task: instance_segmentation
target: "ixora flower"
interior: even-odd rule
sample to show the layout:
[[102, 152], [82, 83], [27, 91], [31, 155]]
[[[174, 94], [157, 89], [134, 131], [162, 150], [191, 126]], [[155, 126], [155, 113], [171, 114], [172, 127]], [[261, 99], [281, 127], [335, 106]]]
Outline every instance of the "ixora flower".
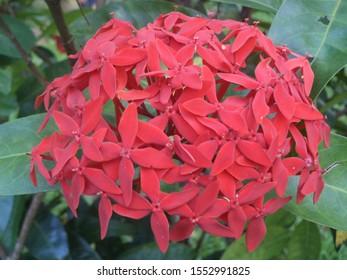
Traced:
[[[129, 23], [113, 18], [99, 29], [80, 52], [74, 56], [77, 60], [71, 74], [55, 79], [37, 99], [36, 106], [44, 103], [47, 115], [40, 129], [44, 127], [49, 118], [53, 118], [59, 130], [41, 141], [31, 152], [31, 177], [33, 184], [37, 186], [36, 169], [51, 185], [59, 184], [72, 213], [76, 216], [81, 195], [100, 196], [99, 213], [102, 239], [106, 234], [111, 216], [116, 214], [138, 220], [149, 215], [154, 236], [161, 251], [167, 251], [170, 240], [174, 242], [188, 238], [196, 226], [210, 234], [238, 239], [245, 230], [248, 249], [252, 251], [259, 245], [266, 233], [264, 218], [285, 205], [292, 198], [285, 196], [289, 176], [300, 176], [297, 190], [297, 203], [301, 202], [305, 196], [312, 194], [316, 204], [324, 187], [323, 174], [318, 158], [318, 145], [322, 142], [329, 146], [329, 129], [322, 114], [315, 108], [309, 96], [314, 77], [307, 58], [294, 53], [286, 47], [276, 46], [253, 24], [231, 20], [218, 20], [187, 16], [176, 11], [161, 16], [144, 28], [137, 30]], [[103, 116], [105, 103], [115, 106], [113, 116]], [[162, 183], [181, 187], [163, 190]], [[273, 192], [272, 198], [266, 198], [269, 192]]]

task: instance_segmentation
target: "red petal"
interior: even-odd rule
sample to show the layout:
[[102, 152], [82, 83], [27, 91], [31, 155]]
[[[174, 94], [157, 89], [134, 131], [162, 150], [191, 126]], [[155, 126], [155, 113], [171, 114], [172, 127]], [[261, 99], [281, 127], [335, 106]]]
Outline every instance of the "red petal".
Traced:
[[130, 218], [135, 219], [140, 219], [146, 216], [150, 213], [151, 213], [151, 210], [141, 209], [134, 209], [126, 207], [119, 205], [114, 205], [113, 207], [113, 211], [119, 215]]
[[235, 158], [235, 152], [236, 142], [234, 141], [229, 141], [221, 147], [212, 166], [211, 173], [212, 177], [220, 173], [228, 167], [234, 162]]
[[100, 98], [95, 101], [90, 103], [89, 103], [85, 110], [84, 110], [82, 114], [83, 114], [81, 126], [81, 132], [85, 135], [89, 134], [92, 130], [94, 130], [101, 118], [102, 111], [103, 107], [103, 102], [102, 98]]
[[254, 36], [247, 40], [243, 47], [239, 49], [234, 53], [235, 61], [236, 64], [243, 65], [245, 61], [252, 52], [256, 44], [257, 38], [258, 37]]
[[306, 96], [309, 96], [311, 91], [314, 79], [314, 74], [312, 69], [308, 60], [306, 59], [303, 66], [304, 84]]
[[152, 97], [157, 93], [148, 92], [144, 90], [123, 90], [118, 92], [118, 98], [121, 100], [129, 101], [136, 100], [142, 100], [147, 99]]
[[188, 188], [190, 189], [183, 190], [180, 192], [174, 192], [169, 194], [163, 198], [160, 202], [160, 207], [165, 211], [169, 211], [181, 206], [186, 203], [193, 199], [193, 198], [197, 196], [200, 191], [200, 188]]
[[284, 165], [287, 169], [289, 173], [289, 176], [297, 175], [306, 165], [306, 162], [303, 160], [299, 158], [294, 157], [291, 157], [283, 159], [283, 163]]
[[181, 65], [185, 65], [187, 62], [193, 58], [195, 51], [195, 46], [192, 44], [188, 44], [190, 45], [186, 45], [179, 49], [175, 55], [177, 62], [181, 64]]
[[314, 108], [312, 104], [311, 106], [304, 103], [295, 103], [295, 111], [294, 116], [301, 119], [306, 120], [319, 120], [323, 119], [323, 115], [315, 108]]
[[265, 91], [264, 89], [261, 89], [256, 92], [254, 99], [252, 103], [252, 109], [256, 122], [260, 124], [262, 121], [268, 114], [270, 110], [268, 104], [267, 106]]
[[157, 38], [156, 41], [157, 49], [159, 53], [160, 57], [163, 62], [169, 69], [174, 69], [172, 68], [176, 67], [177, 63], [176, 59], [172, 51], [172, 49], [162, 42], [163, 41]]
[[125, 66], [137, 64], [137, 63], [146, 58], [147, 54], [146, 50], [145, 49], [135, 48], [124, 48], [119, 51], [116, 52], [113, 57], [108, 60], [114, 65], [119, 66]]
[[85, 185], [85, 181], [84, 177], [78, 174], [75, 174], [72, 179], [71, 183], [72, 191], [72, 196], [73, 206], [76, 210], [77, 209], [80, 201], [80, 197], [84, 191]]
[[249, 203], [257, 199], [267, 193], [271, 190], [275, 188], [276, 184], [277, 183], [273, 182], [261, 183], [256, 181], [252, 181], [243, 187], [238, 193], [238, 199], [240, 203], [245, 204]]
[[56, 110], [53, 114], [55, 121], [59, 129], [62, 133], [62, 134], [73, 138], [75, 137], [75, 133], [79, 132], [80, 129], [78, 124], [69, 116], [61, 112], [57, 111]]
[[146, 122], [139, 121], [138, 124], [138, 130], [137, 135], [141, 140], [142, 141], [147, 144], [155, 144], [164, 146], [168, 144], [170, 140], [166, 134], [160, 129], [156, 126], [150, 123]]
[[109, 222], [111, 218], [112, 214], [112, 205], [109, 199], [106, 195], [101, 195], [101, 196], [98, 208], [99, 217], [101, 230], [101, 239], [104, 239], [106, 235], [108, 228]]
[[258, 143], [244, 140], [239, 140], [237, 144], [238, 149], [248, 158], [253, 161], [259, 164], [266, 166], [271, 166], [272, 164], [269, 158], [266, 153]]
[[316, 191], [317, 183], [318, 183], [318, 179], [321, 173], [317, 171], [313, 171], [309, 176], [307, 180], [304, 184], [300, 191], [302, 195], [308, 195]]
[[91, 137], [83, 136], [80, 139], [80, 141], [84, 155], [89, 158], [89, 159], [94, 161], [99, 162], [103, 161], [103, 157], [98, 147], [94, 141], [95, 140]]
[[88, 40], [84, 47], [82, 51], [82, 54], [84, 58], [87, 62], [95, 60], [99, 58], [98, 47], [98, 45], [94, 38], [92, 38]]
[[264, 205], [264, 212], [266, 215], [270, 215], [273, 214], [291, 200], [291, 197], [286, 197], [282, 198], [273, 198], [268, 200]]
[[133, 180], [135, 173], [134, 167], [132, 162], [129, 158], [123, 157], [121, 160], [119, 167], [119, 172], [118, 170], [120, 188], [121, 188], [125, 205], [128, 206], [130, 203], [132, 195], [133, 187]]
[[216, 106], [211, 104], [200, 98], [195, 98], [197, 99], [193, 99], [186, 101], [188, 102], [183, 103], [183, 107], [193, 114], [200, 116], [205, 116], [215, 112], [216, 110]]
[[180, 220], [172, 227], [172, 228], [170, 231], [170, 240], [177, 242], [185, 239], [189, 238], [193, 232], [194, 228], [194, 224], [192, 223], [190, 219], [184, 218]]
[[99, 72], [95, 71], [96, 72], [92, 72], [89, 76], [88, 88], [90, 93], [91, 99], [94, 101], [98, 99], [100, 94], [100, 85], [101, 81], [100, 80], [100, 76]]
[[196, 216], [201, 216], [215, 201], [219, 191], [218, 183], [214, 182], [207, 186], [199, 196], [195, 198], [193, 203], [192, 208]]
[[199, 74], [195, 72], [187, 71], [183, 71], [179, 73], [178, 77], [182, 84], [193, 89], [201, 90], [203, 84]]
[[159, 201], [160, 183], [159, 179], [156, 173], [153, 169], [143, 168], [141, 167], [140, 171], [141, 185], [141, 189], [149, 198], [152, 202], [152, 203], [156, 203]]
[[228, 220], [228, 224], [229, 226], [232, 230], [234, 234], [234, 238], [238, 240], [241, 236], [244, 230], [244, 228], [246, 224], [247, 218], [242, 208], [243, 207], [234, 207], [229, 211], [227, 216]]
[[244, 46], [248, 40], [256, 35], [255, 33], [255, 29], [254, 29], [251, 27], [240, 31], [237, 35], [233, 44], [232, 47], [231, 51], [234, 53], [238, 50], [244, 47]]
[[114, 43], [115, 42], [109, 41], [105, 41], [99, 45], [98, 50], [99, 54], [104, 58], [109, 58], [113, 56], [115, 51], [116, 47]]
[[223, 59], [216, 51], [209, 49], [206, 48], [199, 45], [198, 44], [197, 50], [199, 55], [210, 65], [218, 70], [225, 72], [229, 72], [230, 71], [230, 67], [229, 67], [227, 62], [223, 60]]
[[110, 99], [112, 99], [115, 97], [116, 93], [116, 74], [117, 76], [116, 70], [110, 62], [106, 61], [105, 61], [101, 69], [100, 74], [101, 81], [106, 92]]
[[293, 116], [296, 109], [294, 96], [289, 95], [289, 93], [287, 89], [286, 89], [282, 83], [277, 83], [277, 84], [274, 90], [274, 97], [277, 104], [281, 113], [283, 114], [286, 119], [290, 120]]
[[55, 167], [54, 167], [52, 171], [52, 175], [53, 177], [55, 176], [63, 169], [65, 165], [77, 152], [79, 145], [77, 141], [72, 141], [67, 148], [63, 150], [61, 154], [57, 157], [56, 161], [57, 163]]
[[248, 133], [248, 127], [246, 122], [244, 118], [240, 114], [236, 112], [230, 111], [223, 109], [222, 109], [218, 111], [219, 116], [222, 122], [229, 127], [234, 130], [243, 133]]
[[260, 178], [260, 174], [253, 168], [249, 167], [241, 166], [236, 163], [233, 164], [227, 168], [227, 171], [234, 177], [238, 180], [243, 181], [243, 180], [254, 179]]
[[169, 224], [167, 219], [163, 211], [154, 211], [151, 216], [151, 227], [155, 237], [155, 239], [158, 245], [161, 252], [165, 253], [168, 247], [169, 243]]
[[121, 191], [114, 181], [111, 180], [102, 170], [94, 168], [89, 168], [89, 167], [84, 169], [83, 173], [88, 180], [101, 190], [107, 193], [115, 194], [119, 194], [123, 193]]
[[281, 158], [277, 158], [274, 163], [272, 170], [272, 174], [273, 180], [274, 181], [277, 183], [276, 188], [276, 192], [278, 196], [283, 197], [283, 196], [285, 193], [289, 177], [289, 173], [283, 162]]
[[264, 222], [263, 217], [259, 216], [261, 217], [251, 219], [248, 226], [246, 233], [246, 240], [248, 251], [251, 252], [255, 250], [259, 245], [265, 236], [266, 232], [266, 227]]
[[104, 160], [107, 161], [119, 158], [122, 148], [118, 144], [111, 142], [105, 142], [101, 144], [100, 149], [100, 153], [101, 153]]
[[124, 111], [121, 118], [118, 128], [122, 141], [123, 145], [125, 149], [130, 149], [133, 145], [136, 137], [138, 126], [138, 118], [137, 107], [135, 103], [130, 103]]
[[245, 75], [234, 74], [224, 73], [218, 73], [217, 75], [224, 80], [234, 84], [243, 86], [244, 88], [251, 89], [256, 89], [262, 85], [257, 81]]
[[162, 152], [150, 147], [146, 148], [133, 150], [131, 152], [131, 159], [136, 163], [141, 166], [149, 168], [165, 169], [175, 167], [175, 165], [171, 159]]
[[214, 219], [210, 218], [201, 217], [198, 221], [197, 223], [201, 229], [210, 234], [225, 237], [234, 237], [234, 234], [230, 228], [218, 222]]

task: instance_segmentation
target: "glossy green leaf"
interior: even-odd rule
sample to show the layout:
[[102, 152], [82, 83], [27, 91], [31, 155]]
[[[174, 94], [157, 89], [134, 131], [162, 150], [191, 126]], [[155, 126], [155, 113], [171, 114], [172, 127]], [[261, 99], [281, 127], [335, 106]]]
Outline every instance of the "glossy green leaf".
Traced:
[[160, 251], [156, 243], [148, 243], [143, 245], [133, 248], [125, 252], [118, 257], [119, 259], [130, 260], [188, 260], [194, 258], [194, 253], [193, 249], [183, 244], [179, 243], [171, 243], [166, 253], [164, 254]]
[[212, 1], [217, 2], [229, 4], [236, 4], [251, 8], [265, 11], [269, 12], [276, 13], [279, 8], [280, 7], [283, 0], [214, 0]]
[[[10, 15], [0, 14], [1, 17], [7, 25], [18, 41], [19, 43], [26, 52], [29, 52], [34, 45], [36, 40], [35, 36], [29, 27], [20, 19], [9, 16]], [[17, 50], [8, 37], [0, 27], [0, 55], [4, 55], [10, 57], [17, 58], [21, 58], [21, 56]]]
[[295, 229], [288, 244], [288, 259], [295, 260], [314, 260], [319, 258], [321, 246], [321, 239], [319, 230], [317, 224], [309, 222], [310, 221], [303, 220]]
[[233, 242], [226, 250], [223, 255], [221, 259], [226, 260], [266, 260], [274, 258], [280, 253], [287, 244], [290, 238], [290, 232], [286, 228], [274, 225], [272, 225], [267, 227], [267, 233], [264, 239], [257, 249], [250, 253], [248, 252], [246, 244], [245, 235], [244, 235], [238, 240]]
[[295, 200], [298, 181], [297, 177], [290, 178], [287, 194], [292, 196], [295, 198], [285, 206], [285, 209], [296, 215], [303, 217], [307, 220], [331, 227], [337, 229], [344, 231], [347, 231], [347, 187], [346, 179], [347, 169], [347, 138], [339, 135], [332, 134], [331, 137], [330, 149], [321, 148], [320, 153], [320, 160], [322, 168], [333, 167], [329, 172], [324, 175], [325, 187], [317, 203], [313, 204], [312, 196], [306, 197], [301, 204], [297, 204]]
[[35, 188], [32, 184], [29, 178], [30, 162], [30, 157], [26, 154], [31, 151], [31, 148], [38, 144], [43, 137], [51, 134], [55, 129], [54, 125], [49, 123], [49, 125], [40, 134], [36, 133], [43, 119], [44, 115], [40, 114], [19, 119], [0, 125], [0, 196], [7, 195], [11, 195], [26, 194], [54, 190], [59, 187], [48, 186], [46, 182], [38, 174], [39, 183], [39, 187]]
[[286, 44], [294, 51], [303, 55], [309, 54], [314, 57], [311, 63], [315, 75], [315, 78], [311, 94], [312, 99], [317, 96], [332, 77], [347, 64], [347, 1], [341, 0], [309, 0], [297, 1], [285, 0], [281, 6], [270, 28], [269, 35], [277, 44], [281, 45]]
[[43, 215], [39, 215], [34, 221], [26, 241], [26, 246], [34, 257], [39, 260], [58, 260], [63, 259], [69, 254], [69, 250], [67, 234], [62, 224], [57, 217], [53, 215], [48, 212], [44, 212]]
[[[76, 46], [83, 46], [89, 38], [93, 36], [94, 34], [103, 24], [111, 19], [110, 13], [114, 13], [114, 18], [119, 18], [123, 20], [131, 22], [136, 28], [140, 28], [146, 26], [148, 22], [151, 22], [161, 14], [170, 12], [175, 10], [175, 4], [170, 2], [155, 0], [147, 0], [144, 6], [143, 0], [133, 0], [129, 1], [112, 2], [91, 13], [88, 14], [87, 17], [91, 25], [87, 25], [84, 18], [77, 19], [70, 27], [70, 30], [76, 41]], [[177, 10], [186, 14], [194, 16], [198, 15], [202, 15], [201, 13], [192, 9], [180, 6]]]

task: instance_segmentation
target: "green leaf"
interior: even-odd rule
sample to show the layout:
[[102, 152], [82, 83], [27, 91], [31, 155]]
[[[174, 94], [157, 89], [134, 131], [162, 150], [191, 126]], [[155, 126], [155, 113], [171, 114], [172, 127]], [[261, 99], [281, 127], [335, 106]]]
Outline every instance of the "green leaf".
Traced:
[[76, 260], [100, 260], [101, 258], [100, 256], [84, 238], [77, 234], [73, 232], [69, 232], [68, 235], [69, 238], [70, 252], [71, 259]]
[[55, 130], [55, 126], [50, 123], [47, 126], [40, 134], [36, 133], [43, 119], [44, 114], [40, 114], [19, 119], [0, 125], [0, 196], [7, 195], [14, 195], [34, 193], [59, 189], [56, 187], [48, 186], [44, 179], [38, 174], [39, 187], [35, 188], [32, 184], [29, 178], [30, 162], [30, 157], [27, 155], [35, 145], [37, 145], [43, 137], [51, 134]]
[[290, 238], [290, 232], [286, 228], [274, 225], [272, 225], [267, 227], [267, 233], [264, 239], [257, 249], [252, 252], [248, 252], [246, 244], [245, 235], [244, 235], [238, 240], [233, 242], [226, 250], [223, 255], [221, 259], [226, 260], [266, 260], [276, 258], [283, 249], [288, 242]]
[[7, 95], [9, 94], [11, 90], [12, 80], [12, 72], [10, 68], [8, 67], [9, 68], [1, 69], [0, 70], [0, 86], [1, 84], [0, 90], [0, 94]]
[[288, 245], [288, 259], [295, 260], [314, 260], [319, 258], [321, 245], [321, 239], [319, 230], [316, 224], [305, 220], [303, 220], [295, 229], [294, 233], [292, 235]]
[[39, 215], [34, 221], [31, 229], [28, 235], [26, 242], [26, 246], [34, 257], [39, 260], [57, 260], [64, 259], [69, 253], [68, 241], [67, 234], [62, 224], [57, 217], [51, 214], [46, 211], [43, 215]]
[[331, 169], [328, 173], [324, 175], [325, 187], [317, 203], [313, 204], [312, 196], [306, 197], [301, 204], [297, 204], [295, 200], [298, 181], [297, 177], [290, 178], [288, 186], [288, 190], [286, 194], [293, 196], [294, 199], [287, 204], [284, 208], [294, 214], [302, 217], [307, 220], [331, 227], [343, 231], [347, 231], [347, 225], [346, 221], [347, 213], [347, 185], [346, 181], [347, 163], [347, 138], [339, 135], [332, 134], [331, 136], [330, 149], [321, 148], [319, 158], [323, 169], [335, 163], [338, 165]]
[[12, 197], [9, 196], [5, 197], [0, 197], [0, 211], [1, 215], [0, 224], [0, 242], [8, 252], [13, 252], [19, 233], [23, 219], [24, 212], [25, 202], [27, 198], [24, 196], [18, 196]]
[[[33, 33], [29, 27], [21, 20], [4, 14], [1, 14], [0, 16], [4, 21], [7, 25], [16, 38], [19, 43], [26, 52], [28, 53], [34, 45], [36, 41], [36, 39]], [[21, 58], [21, 56], [18, 52], [16, 48], [8, 37], [0, 27], [0, 54], [10, 57], [17, 58]]]
[[347, 260], [347, 245], [343, 244], [339, 250], [338, 253], [338, 259], [341, 260]]
[[265, 11], [269, 12], [276, 13], [279, 8], [280, 7], [283, 0], [212, 0], [213, 2], [217, 2], [229, 4], [236, 4], [247, 7], [251, 8]]
[[0, 224], [0, 243], [2, 240], [2, 238], [9, 222], [11, 217], [13, 205], [14, 205], [14, 197], [0, 197], [0, 211], [1, 215]]
[[324, 87], [335, 74], [347, 64], [347, 1], [341, 0], [313, 0], [293, 1], [285, 0], [281, 6], [270, 28], [269, 35], [277, 44], [281, 45], [286, 44], [294, 51], [303, 55], [307, 54], [314, 56], [311, 65], [315, 74], [315, 78], [311, 94], [312, 99], [318, 96]]
[[[114, 17], [131, 22], [136, 28], [140, 28], [146, 26], [148, 22], [151, 22], [161, 14], [170, 12], [175, 10], [175, 4], [169, 2], [157, 0], [147, 0], [145, 6], [143, 0], [133, 0], [129, 1], [112, 2], [93, 12], [88, 14], [87, 17], [91, 25], [87, 25], [84, 18], [77, 19], [70, 27], [70, 30], [76, 41], [76, 46], [83, 46], [89, 38], [91, 38], [98, 29], [105, 23], [111, 19], [110, 13], [114, 13]], [[189, 15], [202, 15], [201, 13], [192, 9], [184, 7], [180, 7], [176, 10]]]
[[166, 253], [164, 254], [160, 251], [156, 243], [148, 243], [143, 245], [133, 248], [125, 252], [118, 257], [119, 259], [132, 260], [188, 260], [194, 258], [194, 253], [193, 249], [183, 244], [179, 243], [171, 243]]

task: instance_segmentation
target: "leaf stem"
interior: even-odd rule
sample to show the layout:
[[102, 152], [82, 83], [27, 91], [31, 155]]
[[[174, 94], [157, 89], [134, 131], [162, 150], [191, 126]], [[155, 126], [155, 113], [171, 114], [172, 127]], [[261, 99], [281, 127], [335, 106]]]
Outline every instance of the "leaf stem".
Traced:
[[30, 205], [23, 222], [21, 229], [20, 234], [16, 243], [14, 251], [10, 259], [14, 260], [18, 260], [23, 249], [29, 232], [32, 224], [45, 194], [44, 192], [35, 194]]
[[49, 84], [48, 83], [42, 75], [38, 68], [36, 66], [32, 61], [30, 57], [23, 48], [4, 20], [0, 17], [0, 27], [11, 41], [12, 42], [27, 65], [31, 70], [33, 74], [42, 86], [45, 87]]

